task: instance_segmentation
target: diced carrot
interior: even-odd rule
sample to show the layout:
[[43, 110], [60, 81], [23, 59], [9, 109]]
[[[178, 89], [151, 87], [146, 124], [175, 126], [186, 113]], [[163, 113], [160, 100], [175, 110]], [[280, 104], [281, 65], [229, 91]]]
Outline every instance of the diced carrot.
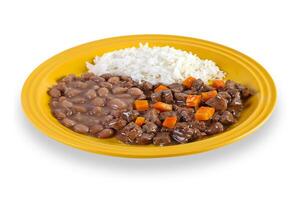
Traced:
[[142, 126], [145, 122], [145, 118], [143, 117], [137, 117], [135, 121], [135, 125], [136, 123], [138, 126]]
[[197, 107], [199, 104], [201, 100], [201, 95], [188, 95], [186, 101], [186, 106], [193, 107]]
[[154, 92], [158, 92], [169, 89], [169, 88], [163, 85], [160, 85], [156, 88], [155, 88]]
[[163, 123], [163, 126], [169, 128], [174, 128], [177, 121], [177, 117], [176, 116], [172, 116], [170, 117], [166, 117]]
[[162, 102], [158, 102], [154, 104], [153, 103], [153, 108], [154, 108], [161, 111], [171, 111], [172, 109], [172, 105], [171, 104], [167, 104]]
[[217, 89], [220, 88], [224, 88], [225, 84], [226, 83], [222, 80], [219, 80], [217, 79], [212, 81], [212, 86]]
[[183, 81], [182, 85], [183, 84], [185, 87], [190, 88], [191, 88], [191, 87], [193, 83], [193, 82], [197, 79], [191, 76], [187, 78]]
[[195, 114], [195, 119], [198, 120], [209, 120], [213, 115], [215, 111], [215, 109], [211, 107], [206, 107], [202, 106], [204, 107], [200, 107]]
[[148, 110], [149, 106], [148, 101], [146, 100], [135, 100], [135, 102], [134, 102], [136, 110], [141, 111], [143, 111]]
[[202, 99], [204, 101], [206, 101], [210, 99], [211, 98], [215, 97], [217, 95], [217, 91], [215, 90], [210, 91], [201, 93]]

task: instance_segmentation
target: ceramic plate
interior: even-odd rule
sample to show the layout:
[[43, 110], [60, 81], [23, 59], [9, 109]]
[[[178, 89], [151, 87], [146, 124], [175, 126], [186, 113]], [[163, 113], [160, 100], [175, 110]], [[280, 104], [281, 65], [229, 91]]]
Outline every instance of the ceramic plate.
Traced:
[[[276, 101], [276, 90], [273, 80], [264, 68], [254, 60], [243, 54], [228, 47], [204, 40], [186, 37], [169, 35], [133, 35], [131, 36], [123, 36], [99, 40], [87, 43], [67, 50], [54, 56], [43, 63], [34, 70], [25, 82], [22, 92], [22, 100], [23, 110], [29, 119], [41, 132], [58, 141], [76, 148], [87, 151], [102, 154], [125, 157], [147, 158], [158, 157], [167, 157], [198, 153], [217, 148], [236, 141], [248, 135], [253, 132], [264, 123], [273, 111]], [[164, 46], [168, 45], [173, 47], [191, 52], [203, 59], [212, 59], [221, 69], [227, 73], [226, 79], [231, 79], [241, 83], [255, 90], [256, 94], [250, 98], [245, 109], [237, 123], [225, 132], [203, 140], [190, 143], [171, 146], [161, 147], [151, 145], [145, 146], [137, 146], [124, 144], [114, 138], [108, 139], [99, 139], [76, 133], [60, 124], [51, 114], [48, 104], [50, 98], [47, 94], [48, 88], [55, 84], [57, 79], [69, 74], [80, 74], [86, 71], [85, 62], [92, 61], [95, 56], [114, 50], [135, 46], [137, 47], [141, 43], [147, 43], [151, 46]]]

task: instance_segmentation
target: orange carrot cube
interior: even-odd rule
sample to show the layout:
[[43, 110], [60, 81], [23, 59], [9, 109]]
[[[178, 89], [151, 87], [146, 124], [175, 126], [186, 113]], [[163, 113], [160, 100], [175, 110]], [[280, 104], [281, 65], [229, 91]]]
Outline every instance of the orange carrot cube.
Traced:
[[145, 122], [145, 118], [143, 117], [137, 117], [135, 121], [135, 125], [136, 123], [138, 126], [142, 126]]
[[226, 87], [225, 86], [225, 82], [222, 80], [213, 80], [212, 82], [212, 86], [217, 89], [222, 88]]
[[186, 101], [186, 105], [190, 107], [197, 107], [201, 101], [201, 95], [188, 95]]
[[135, 100], [135, 102], [134, 102], [136, 110], [141, 111], [143, 111], [148, 110], [149, 106], [148, 101], [146, 100]]
[[155, 88], [154, 92], [158, 92], [169, 89], [169, 88], [163, 85], [160, 85], [156, 88]]
[[202, 99], [204, 101], [206, 101], [216, 96], [217, 95], [217, 91], [215, 90], [210, 91], [201, 93]]
[[161, 111], [171, 111], [172, 109], [172, 105], [171, 104], [167, 104], [162, 102], [158, 102], [154, 104], [153, 103], [153, 108], [154, 108]]
[[172, 116], [170, 117], [166, 117], [163, 123], [163, 126], [169, 128], [174, 128], [177, 121], [177, 117], [176, 116]]
[[195, 119], [200, 121], [204, 120], [208, 120], [211, 119], [211, 118], [214, 114], [215, 113], [215, 109], [211, 107], [206, 107], [202, 106], [204, 107], [200, 107], [195, 114]]
[[182, 85], [183, 84], [186, 88], [191, 88], [191, 87], [193, 83], [193, 82], [197, 79], [191, 76], [187, 78], [183, 81]]

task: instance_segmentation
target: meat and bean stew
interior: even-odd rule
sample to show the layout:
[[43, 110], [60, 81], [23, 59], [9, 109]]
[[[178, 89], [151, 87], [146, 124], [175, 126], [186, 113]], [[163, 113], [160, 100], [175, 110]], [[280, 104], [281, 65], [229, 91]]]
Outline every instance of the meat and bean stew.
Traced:
[[56, 85], [49, 89], [48, 94], [52, 97], [49, 104], [53, 115], [60, 123], [76, 132], [100, 138], [109, 138], [114, 136], [121, 141], [127, 144], [145, 145], [152, 144], [161, 146], [186, 143], [202, 139], [208, 136], [222, 132], [231, 125], [235, 123], [244, 107], [245, 101], [254, 94], [249, 88], [230, 80], [225, 81], [221, 80], [213, 80], [211, 85], [204, 84], [200, 79], [189, 77], [181, 83], [175, 83], [168, 85], [160, 84], [154, 85], [145, 81], [139, 83], [126, 76], [119, 76], [111, 74], [105, 74], [98, 76], [91, 73], [85, 73], [79, 77], [74, 75], [69, 75], [59, 80]]

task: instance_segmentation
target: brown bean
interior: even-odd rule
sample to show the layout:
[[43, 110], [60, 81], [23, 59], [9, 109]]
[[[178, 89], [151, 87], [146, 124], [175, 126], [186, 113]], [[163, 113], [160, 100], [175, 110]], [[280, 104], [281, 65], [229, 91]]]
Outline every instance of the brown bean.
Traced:
[[112, 93], [115, 94], [120, 94], [124, 93], [129, 89], [127, 88], [122, 87], [116, 86], [118, 87], [114, 87], [112, 90]]
[[127, 81], [131, 81], [132, 80], [130, 76], [126, 76], [124, 75], [120, 77], [122, 79], [120, 80]]
[[87, 108], [85, 106], [81, 105], [73, 105], [73, 107], [72, 107], [74, 111], [83, 113], [87, 112]]
[[85, 82], [87, 83], [89, 87], [93, 87], [94, 85], [98, 85], [97, 84], [95, 81], [89, 80]]
[[65, 96], [62, 96], [57, 99], [59, 100], [57, 101], [62, 102], [67, 99]]
[[66, 114], [62, 111], [64, 110], [58, 109], [57, 109], [53, 111], [54, 116], [58, 119], [62, 119], [66, 117]]
[[99, 124], [94, 124], [96, 125], [91, 126], [89, 130], [89, 131], [91, 134], [95, 134], [103, 130], [103, 126]]
[[95, 90], [96, 90], [100, 88], [98, 85], [95, 85], [91, 88]]
[[98, 96], [102, 97], [106, 97], [109, 93], [109, 90], [107, 88], [103, 87], [101, 88], [100, 88], [97, 90]]
[[74, 74], [71, 74], [61, 79], [62, 82], [68, 83], [74, 80], [76, 77]]
[[105, 82], [101, 82], [98, 84], [100, 87], [104, 87], [108, 89], [112, 89], [113, 85], [111, 83]]
[[75, 125], [76, 123], [76, 122], [68, 118], [64, 118], [62, 121], [62, 124], [66, 126], [67, 127], [71, 127]]
[[100, 97], [96, 97], [96, 98], [92, 100], [92, 104], [96, 106], [104, 106], [105, 104], [105, 99]]
[[139, 96], [143, 94], [143, 91], [141, 89], [134, 87], [129, 89], [128, 88], [128, 93], [131, 95], [135, 96]]
[[73, 97], [79, 95], [81, 92], [82, 91], [77, 89], [71, 88], [67, 88], [65, 92], [65, 95], [68, 97]]
[[53, 101], [53, 99], [50, 103], [50, 106], [53, 107], [57, 107], [61, 104], [57, 101]]
[[110, 77], [108, 80], [108, 82], [112, 84], [116, 84], [120, 82], [120, 77], [114, 76], [115, 77]]
[[74, 114], [73, 119], [79, 122], [80, 122], [84, 119], [84, 115], [82, 113], [78, 112], [79, 113]]
[[73, 115], [73, 111], [71, 109], [67, 108], [65, 111], [67, 117], [68, 115], [68, 117], [72, 115]]
[[62, 82], [59, 82], [57, 86], [55, 87], [62, 92], [65, 92], [67, 90], [67, 86], [66, 83]]
[[105, 124], [111, 121], [114, 117], [111, 115], [107, 115], [102, 118], [102, 122]]
[[81, 96], [70, 99], [73, 103], [80, 104], [82, 104], [86, 102], [86, 99], [83, 97], [79, 97]]
[[80, 122], [83, 124], [90, 127], [91, 126], [96, 125], [94, 124], [99, 124], [99, 120], [90, 118], [89, 116], [84, 116], [84, 119]]
[[63, 100], [61, 103], [62, 107], [69, 108], [73, 106], [73, 103], [67, 100]]
[[80, 81], [76, 81], [72, 83], [72, 86], [76, 88], [84, 89], [88, 87], [88, 84], [84, 82]]
[[134, 86], [134, 85], [133, 81], [126, 81], [128, 82], [123, 82], [122, 85], [124, 87], [130, 88]]
[[57, 88], [51, 88], [48, 92], [48, 94], [52, 97], [60, 97], [61, 95], [60, 89], [59, 91]]
[[95, 107], [93, 107], [89, 112], [90, 115], [94, 115], [101, 112], [102, 110], [102, 108], [97, 106]]
[[92, 99], [96, 97], [97, 95], [96, 91], [92, 89], [88, 90], [85, 94], [85, 95], [88, 99]]
[[127, 104], [123, 101], [122, 100], [117, 98], [114, 98], [110, 100], [109, 103], [110, 107], [113, 109], [123, 109], [127, 107]]
[[98, 133], [97, 136], [97, 137], [102, 138], [108, 138], [113, 136], [114, 135], [114, 131], [111, 129], [104, 129]]
[[89, 127], [85, 125], [81, 124], [76, 124], [75, 126], [74, 124], [74, 128], [73, 126], [74, 131], [81, 133], [87, 133], [89, 131]]
[[98, 83], [101, 82], [105, 81], [105, 79], [101, 77], [97, 76], [93, 77], [90, 79], [93, 80], [93, 81]]
[[95, 77], [96, 76], [92, 73], [88, 72], [89, 73], [85, 73], [81, 75], [81, 79], [85, 80], [89, 80], [91, 77]]
[[131, 95], [126, 93], [124, 94], [117, 94], [113, 96], [116, 98], [130, 99], [131, 97]]

